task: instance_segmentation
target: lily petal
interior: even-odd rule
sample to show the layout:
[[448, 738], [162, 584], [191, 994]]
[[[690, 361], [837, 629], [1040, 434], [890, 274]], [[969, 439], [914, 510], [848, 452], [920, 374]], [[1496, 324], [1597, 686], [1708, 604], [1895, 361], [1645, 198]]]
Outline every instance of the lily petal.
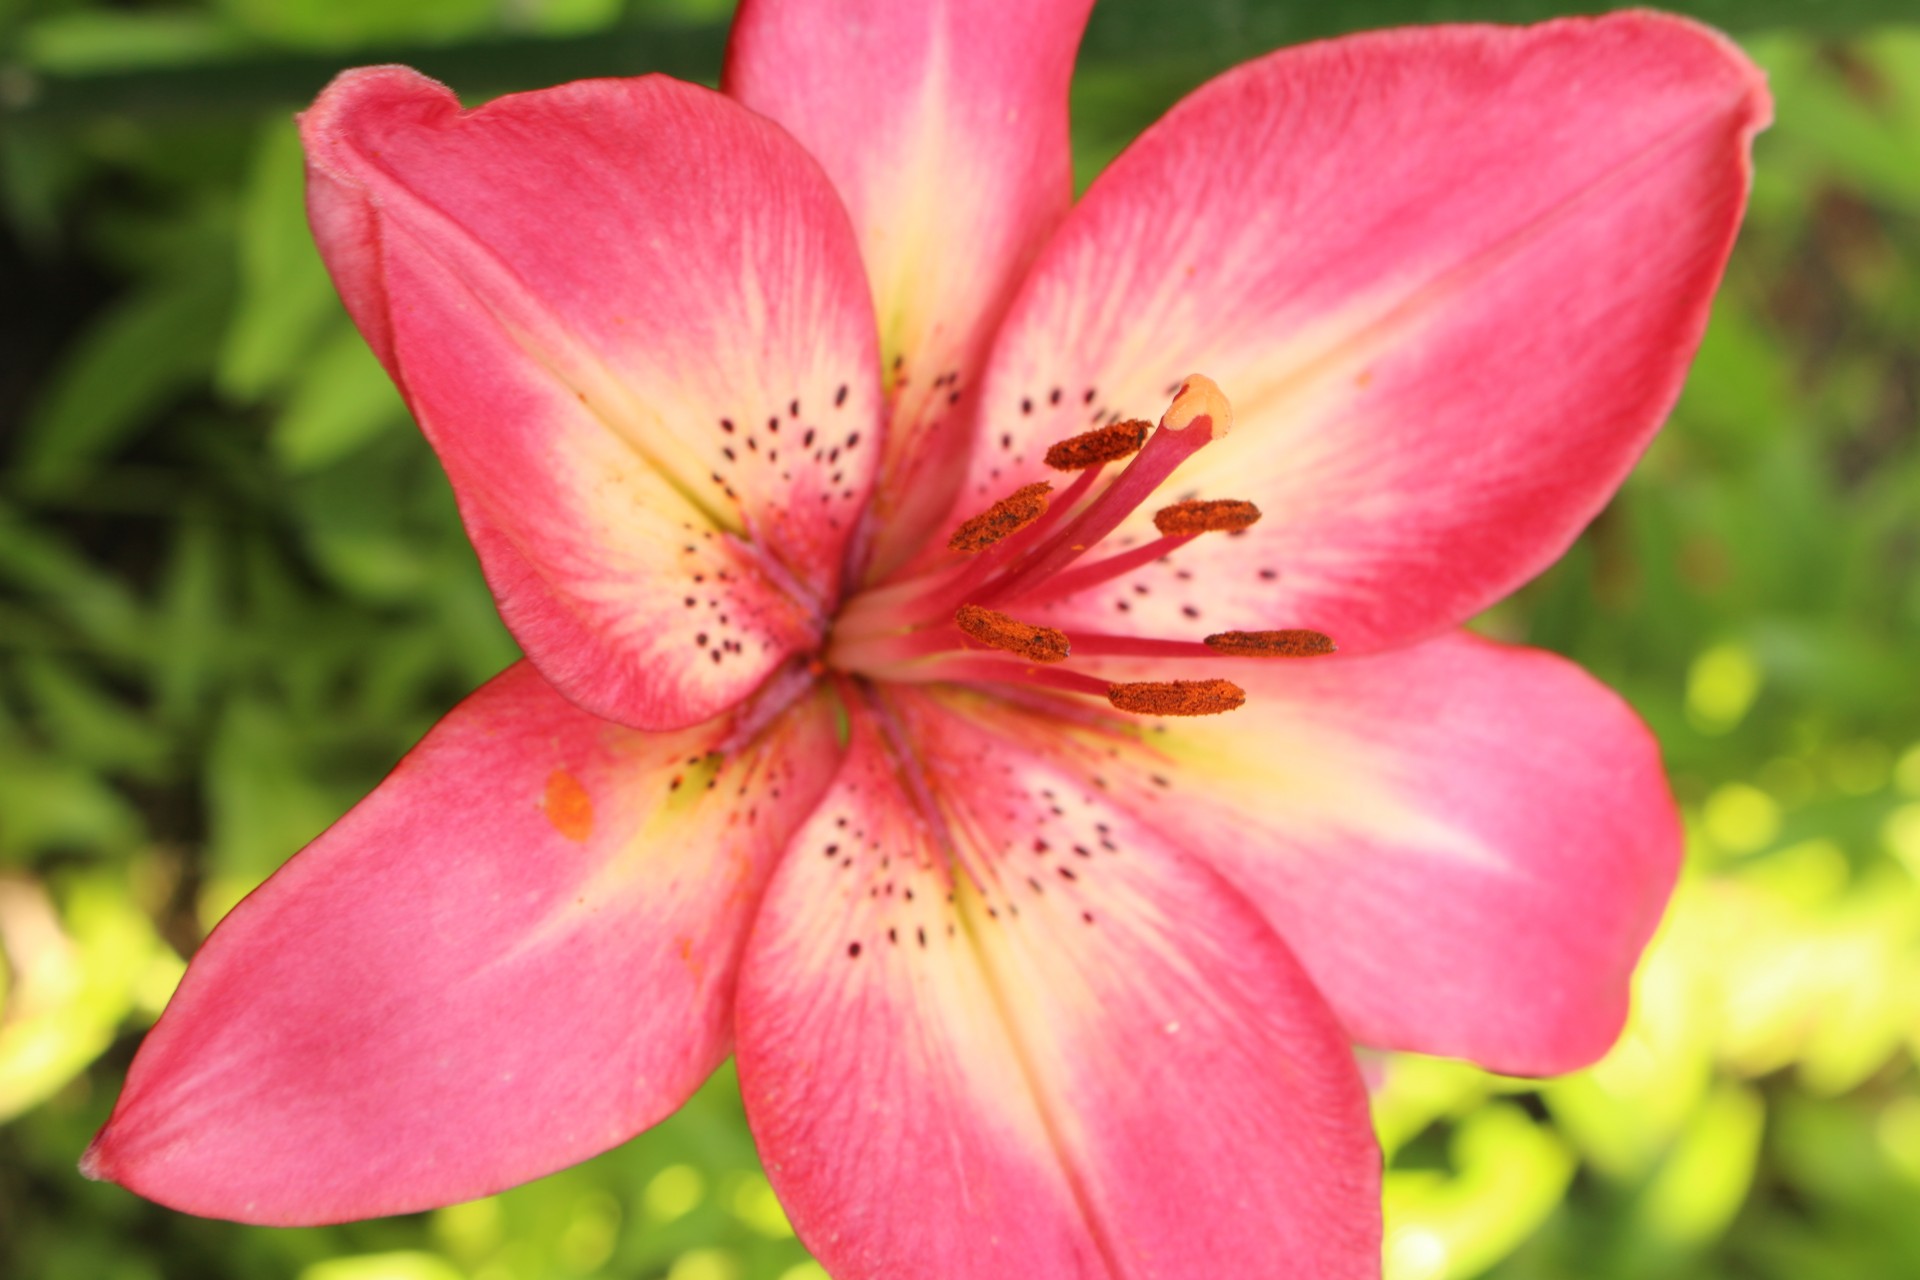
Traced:
[[[1440, 27], [1378, 33], [1284, 50], [1221, 75], [1172, 109], [1099, 178], [1039, 260], [992, 354], [974, 466], [959, 516], [1035, 474], [1045, 445], [1111, 415], [1152, 418], [1183, 374], [1206, 372], [1234, 402], [1235, 431], [1184, 467], [1168, 490], [1256, 501], [1268, 518], [1238, 540], [1206, 539], [1052, 616], [1159, 636], [1202, 630], [1314, 627], [1358, 653], [1440, 633], [1507, 593], [1556, 558], [1611, 495], [1676, 400], [1745, 203], [1751, 138], [1771, 112], [1760, 73], [1724, 38], [1687, 21], [1641, 12], [1522, 28]], [[1152, 538], [1144, 510], [1131, 532]]]
[[464, 113], [446, 88], [400, 67], [344, 73], [302, 118], [314, 233], [350, 311], [394, 377], [446, 468], [504, 618], [534, 663], [569, 697], [595, 713], [646, 729], [697, 724], [738, 701], [788, 655], [813, 645], [838, 585], [842, 555], [877, 468], [880, 402], [872, 315], [852, 231], [824, 174], [783, 132], [716, 93], [663, 78], [591, 81], [501, 99]]
[[283, 1226], [400, 1214], [491, 1193], [585, 1158], [626, 1139], [674, 1110], [729, 1052], [734, 980], [747, 926], [778, 851], [832, 776], [833, 718], [817, 696], [795, 704], [747, 746], [731, 749], [727, 720], [664, 736], [627, 730], [578, 711], [526, 664], [517, 664], [452, 711], [369, 797], [234, 910], [210, 937], [133, 1064], [124, 1094], [82, 1168], [185, 1212]]
[[1148, 822], [1179, 833], [1266, 913], [1359, 1042], [1464, 1057], [1510, 1074], [1545, 1076], [1586, 1066], [1611, 1047], [1627, 1015], [1631, 974], [1677, 881], [1682, 832], [1651, 733], [1617, 696], [1561, 657], [1456, 634], [1392, 654], [1291, 663], [1242, 662], [1227, 673], [1248, 692], [1245, 706], [1227, 716], [1168, 723], [1112, 762], [1113, 794]]
[[736, 16], [724, 77], [725, 91], [788, 128], [827, 169], [851, 213], [868, 271], [894, 398], [883, 485], [876, 496], [882, 563], [908, 555], [946, 508], [962, 470], [986, 343], [1037, 249], [1068, 209], [1073, 194], [1066, 99], [1073, 58], [1092, 0], [779, 0], [745, 0]]
[[[789, 848], [750, 939], [737, 1010], [742, 1093], [770, 1176], [806, 1244], [840, 1280], [889, 1277], [1300, 1275], [1352, 1280], [1379, 1274], [1378, 1167], [1362, 1085], [1344, 1036], [1297, 963], [1249, 904], [1207, 868], [1106, 802], [1052, 721], [978, 698], [889, 691], [884, 696], [901, 747], [889, 749], [868, 713], [856, 707], [853, 745], [832, 790]], [[1235, 1152], [1228, 1194], [1221, 1180], [1220, 1151]]]

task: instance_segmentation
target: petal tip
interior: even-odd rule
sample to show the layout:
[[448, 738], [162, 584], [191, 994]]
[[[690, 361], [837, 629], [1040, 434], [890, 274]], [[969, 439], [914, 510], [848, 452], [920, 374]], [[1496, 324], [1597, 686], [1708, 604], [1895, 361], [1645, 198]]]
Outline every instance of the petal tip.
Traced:
[[402, 64], [381, 64], [344, 70], [330, 81], [307, 110], [295, 114], [305, 149], [316, 163], [325, 163], [345, 130], [347, 119], [381, 111], [423, 107], [432, 112], [456, 112], [461, 108], [456, 93], [445, 84]]
[[109, 1161], [106, 1154], [108, 1131], [104, 1128], [90, 1143], [78, 1161], [78, 1171], [88, 1180], [98, 1182], [116, 1182], [109, 1168]]
[[304, 114], [311, 114], [317, 110], [336, 110], [345, 105], [355, 105], [357, 99], [384, 94], [391, 96], [452, 96], [452, 90], [443, 83], [405, 64], [388, 63], [348, 68], [337, 73], [316, 97], [314, 107]]
[[1745, 116], [1748, 129], [1755, 134], [1773, 122], [1773, 104], [1766, 73], [1738, 43], [1724, 31], [1689, 16], [1650, 9], [1633, 9], [1598, 16], [1590, 20], [1597, 25], [1606, 24], [1668, 34], [1677, 39], [1690, 42], [1709, 51], [1738, 82], [1741, 92], [1729, 105]]

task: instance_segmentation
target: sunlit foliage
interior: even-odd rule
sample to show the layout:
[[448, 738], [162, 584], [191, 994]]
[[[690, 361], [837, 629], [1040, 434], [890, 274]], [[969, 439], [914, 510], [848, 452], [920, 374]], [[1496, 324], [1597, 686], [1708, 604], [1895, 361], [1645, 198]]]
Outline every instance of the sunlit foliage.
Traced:
[[[78, 1177], [73, 1164], [199, 937], [240, 896], [359, 796], [446, 707], [512, 658], [432, 458], [336, 303], [306, 234], [289, 112], [333, 66], [388, 56], [397, 44], [471, 91], [652, 65], [709, 77], [716, 68], [724, 4], [603, 0], [231, 0], [139, 5], [68, 2], [0, 8], [0, 459], [0, 1274], [25, 1277], [296, 1276], [303, 1280], [492, 1280], [593, 1275], [701, 1280], [818, 1280], [758, 1169], [727, 1071], [669, 1123], [600, 1159], [498, 1197], [409, 1219], [278, 1232], [187, 1219]], [[1460, 1064], [1403, 1058], [1373, 1061], [1380, 1135], [1389, 1153], [1387, 1267], [1391, 1280], [1894, 1277], [1920, 1256], [1920, 597], [1920, 27], [1875, 26], [1892, 7], [1821, 5], [1822, 31], [1794, 29], [1792, 5], [1692, 6], [1729, 22], [1772, 75], [1780, 120], [1760, 142], [1754, 207], [1685, 400], [1643, 466], [1563, 564], [1480, 624], [1490, 633], [1566, 651], [1624, 692], [1660, 734], [1688, 821], [1690, 869], [1639, 982], [1635, 1021], [1615, 1052], [1591, 1072], [1547, 1083], [1492, 1078]], [[1113, 0], [1096, 20], [1075, 99], [1083, 180], [1181, 90], [1274, 41], [1356, 26], [1432, 17], [1543, 17], [1531, 0], [1278, 6]]]

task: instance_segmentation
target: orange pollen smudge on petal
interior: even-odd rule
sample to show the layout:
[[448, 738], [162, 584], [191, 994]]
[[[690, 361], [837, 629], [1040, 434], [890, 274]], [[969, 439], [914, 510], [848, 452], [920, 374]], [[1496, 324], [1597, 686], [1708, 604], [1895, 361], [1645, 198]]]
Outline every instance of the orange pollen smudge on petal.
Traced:
[[1112, 705], [1121, 711], [1147, 716], [1192, 716], [1218, 714], [1236, 709], [1244, 704], [1246, 696], [1243, 689], [1224, 678], [1189, 681], [1116, 683], [1109, 686], [1107, 696]]
[[1167, 536], [1182, 536], [1213, 532], [1236, 532], [1247, 528], [1259, 520], [1262, 514], [1256, 505], [1247, 501], [1229, 500], [1195, 500], [1179, 502], [1154, 512], [1153, 521], [1158, 532]]
[[1045, 465], [1056, 470], [1079, 471], [1129, 456], [1142, 449], [1152, 424], [1139, 418], [1107, 425], [1060, 441], [1050, 446], [1044, 457]]
[[951, 537], [948, 545], [950, 550], [969, 554], [979, 552], [1026, 527], [1047, 510], [1051, 485], [1043, 481], [1023, 486], [959, 526]]
[[546, 781], [543, 808], [547, 819], [561, 836], [577, 843], [584, 843], [592, 833], [594, 822], [593, 803], [586, 789], [573, 775], [563, 770], [554, 770]]
[[959, 607], [955, 616], [956, 623], [965, 634], [981, 643], [1037, 662], [1052, 663], [1063, 661], [1069, 656], [1070, 646], [1064, 633], [1051, 628], [1023, 623], [1005, 614], [976, 605], [967, 604]]
[[1308, 629], [1288, 629], [1267, 631], [1233, 631], [1208, 635], [1203, 643], [1216, 651], [1229, 656], [1297, 658], [1327, 655], [1337, 651], [1334, 641], [1323, 633]]

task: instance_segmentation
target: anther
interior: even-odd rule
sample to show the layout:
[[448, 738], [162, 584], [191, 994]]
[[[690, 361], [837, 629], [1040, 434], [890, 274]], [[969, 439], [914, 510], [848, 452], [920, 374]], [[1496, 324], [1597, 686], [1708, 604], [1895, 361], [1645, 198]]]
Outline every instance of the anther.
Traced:
[[1224, 679], [1188, 681], [1115, 683], [1108, 687], [1107, 696], [1111, 704], [1121, 711], [1147, 716], [1194, 716], [1224, 713], [1244, 705], [1246, 694], [1240, 687]]
[[1043, 481], [1023, 486], [959, 526], [950, 538], [948, 549], [969, 554], [981, 551], [1031, 524], [1047, 510], [1051, 485]]
[[1179, 502], [1155, 512], [1153, 522], [1159, 533], [1168, 536], [1184, 536], [1212, 532], [1234, 532], [1246, 529], [1261, 518], [1262, 513], [1253, 503], [1241, 500], [1193, 500]]
[[1031, 661], [1050, 663], [1063, 661], [1069, 656], [1070, 646], [1066, 635], [1055, 629], [1023, 623], [1005, 614], [973, 604], [959, 606], [955, 616], [956, 623], [966, 635], [987, 646], [1016, 654]]
[[1145, 443], [1151, 424], [1144, 420], [1135, 419], [1115, 423], [1073, 436], [1051, 445], [1044, 456], [1045, 465], [1056, 470], [1077, 471], [1120, 459], [1138, 452]]
[[1268, 631], [1232, 631], [1206, 636], [1205, 645], [1225, 655], [1241, 657], [1265, 657], [1298, 658], [1327, 655], [1337, 651], [1334, 641], [1323, 633], [1307, 629], [1288, 629]]

